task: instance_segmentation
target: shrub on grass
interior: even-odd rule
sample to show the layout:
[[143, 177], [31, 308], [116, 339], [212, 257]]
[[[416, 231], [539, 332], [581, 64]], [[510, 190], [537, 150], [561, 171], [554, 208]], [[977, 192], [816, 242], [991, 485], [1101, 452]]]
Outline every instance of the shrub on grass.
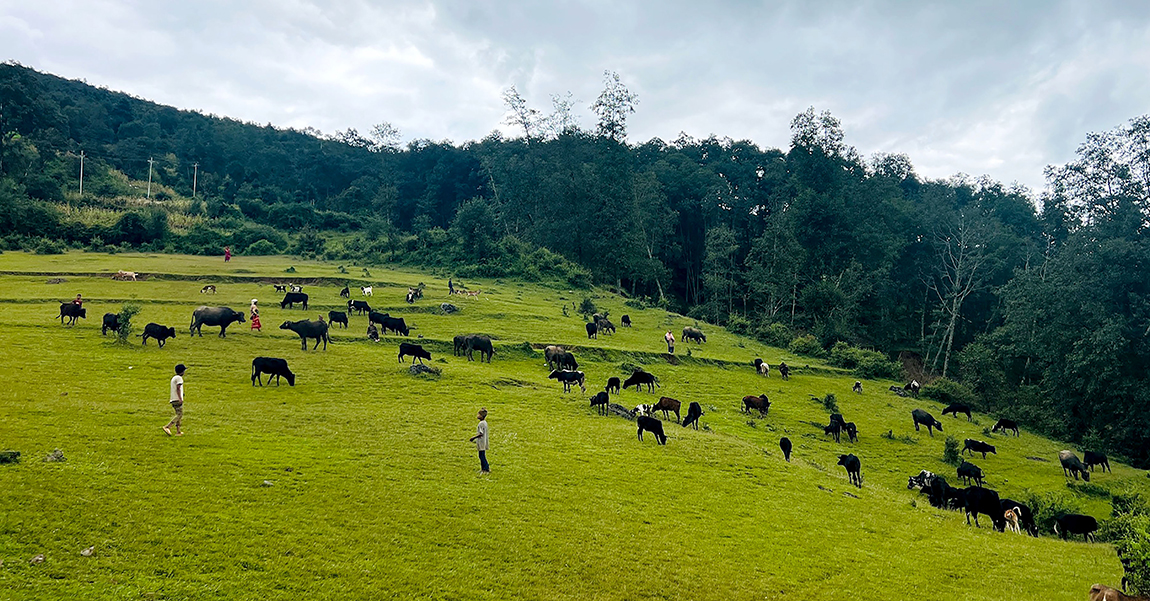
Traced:
[[978, 406], [978, 398], [970, 388], [964, 384], [945, 378], [939, 378], [922, 387], [921, 392], [926, 397], [947, 405], [956, 403], [974, 407]]
[[841, 413], [838, 405], [836, 397], [833, 393], [829, 393], [821, 401], [825, 410], [829, 413]]
[[247, 247], [244, 254], [251, 256], [266, 256], [278, 254], [279, 251], [273, 243], [265, 239], [259, 239]]
[[787, 348], [790, 342], [794, 339], [794, 335], [790, 328], [784, 324], [780, 323], [761, 324], [756, 331], [756, 337], [765, 344], [776, 347], [783, 348]]
[[1018, 500], [1031, 508], [1036, 523], [1040, 531], [1049, 533], [1053, 532], [1054, 525], [1057, 518], [1067, 514], [1076, 513], [1082, 513], [1082, 509], [1076, 500], [1070, 495], [1064, 492], [1047, 492], [1041, 494], [1030, 492]]
[[579, 306], [579, 312], [586, 321], [590, 316], [598, 312], [598, 309], [593, 300], [588, 296], [583, 298]]
[[824, 356], [825, 352], [817, 338], [810, 334], [799, 336], [793, 339], [788, 346], [788, 350], [793, 353], [811, 357], [820, 358]]
[[943, 461], [948, 464], [953, 465], [958, 465], [962, 462], [958, 440], [952, 436], [947, 436], [944, 446]]
[[40, 238], [35, 244], [32, 249], [35, 254], [40, 255], [54, 255], [63, 254], [65, 247], [58, 241], [47, 238]]
[[136, 315], [140, 313], [141, 309], [138, 305], [132, 304], [128, 304], [123, 306], [119, 314], [119, 327], [116, 331], [116, 339], [118, 343], [127, 344], [130, 340], [133, 331], [132, 318]]

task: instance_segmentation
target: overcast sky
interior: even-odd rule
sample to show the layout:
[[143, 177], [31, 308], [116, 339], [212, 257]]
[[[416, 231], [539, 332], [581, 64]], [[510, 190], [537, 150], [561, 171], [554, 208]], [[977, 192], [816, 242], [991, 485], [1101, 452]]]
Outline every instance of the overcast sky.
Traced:
[[715, 134], [786, 149], [791, 118], [809, 106], [830, 111], [842, 121], [848, 142], [862, 153], [908, 153], [921, 176], [942, 178], [961, 172], [1042, 188], [1044, 165], [1069, 161], [1088, 132], [1108, 130], [1150, 110], [1150, 2], [927, 2], [607, 2], [498, 2], [479, 0], [404, 2], [269, 0], [211, 2], [0, 0], [0, 58], [178, 107], [285, 127], [314, 127], [328, 133], [352, 127], [363, 133], [384, 120], [397, 126], [406, 140], [421, 138], [464, 142], [506, 127], [501, 92], [513, 84], [538, 110], [550, 111], [550, 95], [572, 93], [583, 126], [595, 125], [588, 107], [603, 87], [603, 70], [615, 70], [640, 100], [628, 130], [631, 142]]

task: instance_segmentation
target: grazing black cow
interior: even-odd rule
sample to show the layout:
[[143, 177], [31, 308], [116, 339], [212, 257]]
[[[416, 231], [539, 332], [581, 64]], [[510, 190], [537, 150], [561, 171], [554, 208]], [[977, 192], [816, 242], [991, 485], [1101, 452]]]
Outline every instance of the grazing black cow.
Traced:
[[585, 324], [588, 339], [595, 338], [597, 339], [598, 328], [596, 324], [592, 322], [589, 322]]
[[975, 465], [964, 460], [957, 469], [957, 474], [958, 478], [963, 480], [965, 484], [969, 486], [972, 481], [979, 486], [983, 486], [983, 474], [981, 469]]
[[778, 369], [783, 380], [789, 380], [790, 369], [791, 368], [784, 363], [779, 363]]
[[782, 437], [779, 444], [780, 448], [784, 455], [786, 461], [789, 462], [792, 450], [792, 443], [788, 437]]
[[682, 331], [681, 341], [685, 342], [692, 339], [696, 344], [706, 342], [706, 335], [698, 328], [687, 326]]
[[398, 357], [399, 362], [402, 362], [405, 356], [413, 356], [412, 365], [418, 359], [420, 364], [423, 364], [423, 359], [431, 360], [431, 354], [420, 345], [418, 344], [404, 342], [400, 343]]
[[381, 315], [373, 312], [368, 316], [380, 316], [379, 320], [371, 319], [380, 324], [381, 330], [385, 333], [390, 330], [396, 333], [404, 336], [408, 336], [410, 331], [403, 318], [395, 318], [391, 317], [386, 314]]
[[621, 322], [624, 327], [631, 327], [632, 325], [631, 319], [630, 319], [629, 315], [623, 315], [621, 318]]
[[601, 415], [606, 415], [610, 402], [610, 398], [607, 392], [601, 391], [591, 397], [590, 402], [590, 406], [593, 408], [598, 408]]
[[857, 394], [862, 394], [863, 390], [862, 389], [862, 385], [861, 381], [856, 381], [851, 390]]
[[1033, 513], [1029, 507], [1016, 501], [1009, 499], [1001, 499], [1000, 502], [1004, 513], [1008, 510], [1013, 509], [1017, 510], [1019, 515], [1019, 524], [1022, 530], [1034, 537], [1039, 537], [1039, 530], [1034, 518]]
[[691, 402], [688, 409], [686, 417], [681, 424], [684, 428], [690, 425], [694, 425], [694, 429], [698, 430], [698, 421], [703, 413], [698, 402]]
[[920, 431], [920, 425], [926, 425], [931, 436], [933, 437], [933, 429], [937, 429], [941, 432], [943, 431], [942, 424], [927, 412], [921, 409], [916, 409], [912, 411], [912, 416], [916, 431]]
[[558, 359], [558, 365], [561, 370], [574, 371], [578, 369], [578, 364], [576, 358], [572, 353], [564, 351], [560, 355]]
[[747, 395], [742, 399], [743, 405], [743, 411], [749, 414], [752, 408], [758, 411], [761, 417], [765, 417], [769, 413], [770, 402], [765, 394], [758, 396]]
[[477, 350], [481, 353], [481, 363], [485, 358], [489, 364], [495, 351], [490, 337], [479, 335], [474, 335], [467, 338], [466, 343], [466, 354], [469, 361], [473, 361], [473, 352]]
[[857, 427], [854, 422], [848, 422], [843, 425], [843, 431], [847, 433], [848, 439], [852, 442], [858, 442], [857, 433]]
[[839, 459], [837, 464], [842, 466], [846, 469], [850, 483], [855, 485], [860, 488], [862, 487], [861, 468], [861, 462], [859, 458], [853, 454], [848, 454], [844, 455], [839, 455]]
[[643, 430], [648, 431], [655, 435], [656, 439], [660, 445], [665, 445], [667, 438], [663, 430], [661, 421], [655, 418], [646, 416], [639, 416], [637, 419], [638, 430], [637, 432], [639, 441], [643, 441]]
[[373, 312], [367, 301], [357, 300], [349, 300], [347, 304], [349, 313], [364, 314]]
[[920, 485], [923, 492], [927, 494], [930, 504], [934, 507], [942, 509], [956, 509], [964, 504], [964, 495], [965, 489], [951, 487], [942, 476], [924, 470], [917, 476], [910, 477], [908, 484], [908, 490]]
[[119, 315], [115, 313], [107, 313], [103, 315], [102, 330], [102, 335], [106, 335], [108, 330], [112, 330], [114, 333], [118, 331], [120, 326], [119, 319]]
[[307, 311], [308, 307], [308, 295], [304, 293], [290, 292], [289, 291], [281, 302], [281, 309], [286, 308], [293, 308], [296, 303], [302, 304], [302, 308]]
[[287, 292], [287, 286], [285, 285], [273, 284], [274, 291], [279, 292]]
[[659, 386], [657, 377], [647, 372], [641, 370], [637, 370], [623, 382], [623, 389], [633, 386], [635, 386], [637, 393], [643, 385], [647, 386], [649, 392], [653, 392], [655, 386]]
[[325, 351], [329, 340], [328, 331], [329, 327], [326, 322], [315, 320], [301, 320], [296, 322], [286, 321], [282, 324], [279, 329], [286, 330], [291, 330], [300, 336], [302, 349], [306, 351], [306, 347], [307, 339], [312, 338], [317, 339], [313, 351], [319, 346], [321, 339], [323, 343]]
[[676, 423], [680, 423], [681, 419], [680, 414], [681, 402], [670, 397], [662, 396], [657, 403], [653, 404], [650, 411], [653, 413], [659, 410], [663, 411], [664, 415], [664, 419], [668, 419], [668, 412], [672, 411], [676, 413]]
[[68, 301], [67, 303], [61, 303], [59, 317], [63, 326], [64, 324], [64, 319], [68, 319], [67, 325], [72, 326], [75, 324], [77, 318], [81, 318], [86, 319], [86, 308]]
[[967, 415], [968, 421], [972, 421], [972, 414], [971, 409], [967, 405], [956, 403], [952, 403], [945, 408], [942, 412], [942, 415], [946, 416], [949, 412], [955, 419], [959, 413]]
[[465, 351], [467, 338], [472, 335], [457, 335], [453, 337], [453, 355], [459, 356]]
[[202, 325], [222, 327], [218, 337], [226, 337], [226, 329], [232, 322], [245, 323], [244, 313], [233, 310], [227, 307], [213, 307], [201, 306], [194, 310], [190, 330], [190, 334], [197, 334], [202, 338]]
[[547, 379], [554, 379], [562, 383], [564, 387], [564, 392], [570, 392], [572, 384], [578, 384], [583, 392], [586, 392], [585, 383], [585, 374], [580, 371], [567, 371], [553, 370]]
[[252, 371], [251, 378], [253, 387], [257, 382], [263, 387], [261, 374], [269, 374], [269, 386], [274, 375], [278, 387], [280, 382], [280, 377], [286, 378], [290, 386], [294, 386], [295, 382], [295, 374], [291, 372], [285, 359], [266, 357], [256, 357], [252, 363]]
[[603, 319], [596, 320], [595, 324], [599, 332], [603, 332], [613, 334], [617, 331], [615, 327], [607, 318], [601, 318]]
[[340, 311], [329, 311], [328, 318], [329, 316], [329, 322], [334, 328], [334, 324], [342, 324], [345, 329], [349, 327], [348, 316], [346, 312]]
[[342, 298], [350, 298], [350, 293], [349, 286], [345, 285], [345, 287], [340, 291], [339, 296]]
[[384, 319], [390, 317], [389, 313], [382, 313], [372, 310], [368, 314], [369, 323], [376, 323], [382, 326]]
[[836, 443], [840, 442], [841, 425], [837, 422], [831, 422], [830, 424], [824, 427], [824, 434], [832, 436]]
[[1059, 459], [1064, 471], [1064, 476], [1068, 477], [1072, 474], [1076, 481], [1080, 474], [1084, 481], [1089, 482], [1090, 477], [1090, 473], [1087, 468], [1072, 451], [1067, 450], [1059, 451]]
[[997, 492], [983, 487], [981, 485], [967, 488], [964, 497], [964, 506], [969, 526], [972, 513], [974, 517], [975, 527], [980, 527], [978, 517], [980, 513], [991, 517], [994, 529], [1002, 532], [1005, 528], [1004, 512]]
[[1018, 425], [1015, 421], [1008, 419], [999, 419], [997, 423], [993, 426], [992, 431], [996, 433], [1000, 431], [1004, 432], [1013, 431], [1016, 437], [1020, 435]]
[[142, 345], [146, 345], [147, 338], [153, 338], [157, 341], [160, 348], [164, 346], [167, 339], [176, 337], [176, 331], [174, 327], [167, 327], [154, 323], [150, 323], [145, 326], [143, 333], [140, 335], [142, 339]]
[[984, 442], [972, 439], [964, 439], [964, 446], [960, 454], [969, 451], [972, 456], [976, 453], [981, 453], [984, 460], [987, 453], [997, 454], [994, 446]]
[[829, 419], [831, 424], [837, 423], [841, 429], [845, 429], [845, 420], [841, 414], [837, 413], [831, 414]]
[[1094, 532], [1098, 529], [1098, 525], [1097, 521], [1094, 517], [1080, 514], [1066, 514], [1055, 519], [1055, 533], [1059, 535], [1063, 540], [1067, 539], [1068, 535], [1081, 534], [1085, 542], [1091, 541], [1094, 537]]
[[1095, 465], [1101, 466], [1103, 472], [1112, 471], [1109, 465], [1107, 455], [1090, 451], [1085, 451], [1083, 458], [1083, 462], [1090, 470], [1092, 472]]
[[620, 378], [616, 377], [610, 377], [607, 382], [606, 391], [610, 393], [619, 394], [620, 392], [621, 383]]

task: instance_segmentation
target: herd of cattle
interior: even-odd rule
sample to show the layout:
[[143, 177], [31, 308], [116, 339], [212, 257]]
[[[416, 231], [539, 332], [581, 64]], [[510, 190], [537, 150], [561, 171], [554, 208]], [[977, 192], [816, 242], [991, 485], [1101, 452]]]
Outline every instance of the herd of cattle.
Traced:
[[[964, 459], [955, 472], [966, 488], [951, 486], [943, 476], [924, 470], [908, 479], [908, 489], [920, 488], [934, 508], [965, 510], [968, 525], [973, 515], [976, 528], [980, 514], [989, 516], [997, 531], [1009, 530], [1039, 536], [1031, 508], [1014, 500], [1000, 498], [997, 492], [986, 487], [982, 469]], [[411, 328], [404, 320], [373, 310], [366, 300], [351, 300], [348, 286], [339, 292], [347, 301], [347, 311], [329, 311], [328, 319], [285, 321], [279, 328], [297, 333], [306, 352], [308, 339], [315, 339], [314, 349], [329, 342], [328, 328], [338, 325], [348, 328], [349, 315], [367, 315], [369, 338], [378, 342], [378, 330], [409, 336]], [[681, 401], [662, 395], [656, 403], [638, 405], [631, 411], [615, 405], [617, 412], [636, 419], [638, 440], [642, 441], [644, 432], [650, 432], [661, 446], [668, 441], [661, 421], [654, 416], [661, 411], [665, 420], [674, 412], [676, 424], [697, 429], [703, 410], [697, 401], [689, 404], [685, 418], [681, 416]], [[556, 380], [569, 393], [575, 385], [586, 393], [586, 377], [573, 353], [558, 345], [544, 347], [544, 360], [550, 372], [548, 379]], [[612, 409], [611, 395], [631, 387], [653, 393], [660, 385], [657, 377], [639, 368], [623, 381], [616, 377], [609, 377], [603, 390], [590, 397], [590, 407], [604, 414]], [[225, 337], [229, 324], [246, 322], [244, 314], [225, 307], [200, 306], [193, 311], [190, 334], [202, 336], [202, 326], [220, 327], [219, 337]], [[1058, 454], [1065, 476], [1088, 481], [1095, 466], [1110, 470], [1106, 455], [1087, 451], [1084, 462], [1068, 449]], [[251, 384], [263, 386], [262, 376], [275, 377], [277, 386], [282, 378], [294, 387], [296, 378], [284, 358], [258, 357], [252, 361]], [[490, 337], [480, 334], [454, 336], [453, 353], [472, 360], [475, 350], [489, 364], [496, 350]], [[1069, 514], [1057, 518], [1054, 532], [1063, 538], [1076, 533], [1089, 540], [1099, 525], [1092, 516]], [[834, 412], [822, 432], [838, 443], [844, 433], [850, 442], [858, 442], [858, 426]], [[275, 285], [276, 290], [284, 292], [281, 308], [308, 307], [309, 298], [300, 285]], [[838, 455], [838, 464], [846, 469], [850, 484], [862, 488], [861, 459], [853, 453]], [[175, 328], [149, 322], [140, 336], [144, 345], [150, 337], [161, 347], [176, 334]], [[766, 394], [743, 396], [741, 410], [748, 414], [755, 412], [762, 418], [768, 417], [771, 403]], [[924, 409], [913, 409], [911, 416], [916, 432], [924, 425], [932, 438], [934, 430], [943, 431], [943, 424]], [[431, 354], [419, 344], [403, 342], [399, 346], [398, 361], [410, 356], [413, 363], [431, 359]], [[585, 327], [589, 338], [596, 338], [599, 333], [615, 333], [615, 328], [605, 315], [595, 314]], [[86, 318], [86, 309], [75, 303], [61, 303], [59, 316], [62, 324], [74, 325], [77, 318]], [[960, 454], [997, 455], [996, 447], [983, 441], [966, 439]], [[991, 431], [1019, 435], [1018, 425], [1010, 419], [1000, 419]], [[120, 328], [118, 314], [108, 313], [103, 316], [102, 335]], [[704, 343], [707, 336], [696, 327], [685, 327], [681, 339]], [[917, 397], [921, 386], [915, 380], [904, 387], [890, 387], [898, 395]], [[942, 411], [943, 416], [963, 414], [972, 419], [971, 408], [954, 403]], [[794, 446], [786, 436], [778, 443], [788, 463]], [[758, 374], [769, 376], [770, 366], [760, 358], [751, 363]], [[408, 289], [406, 300], [410, 303], [422, 297], [423, 285]], [[790, 368], [784, 363], [777, 367], [784, 380], [789, 380]], [[373, 296], [373, 287], [361, 287], [362, 296]], [[632, 327], [630, 316], [624, 315], [620, 321], [626, 327]], [[216, 293], [215, 285], [206, 285], [200, 292]], [[855, 382], [854, 391], [861, 393], [861, 382]]]

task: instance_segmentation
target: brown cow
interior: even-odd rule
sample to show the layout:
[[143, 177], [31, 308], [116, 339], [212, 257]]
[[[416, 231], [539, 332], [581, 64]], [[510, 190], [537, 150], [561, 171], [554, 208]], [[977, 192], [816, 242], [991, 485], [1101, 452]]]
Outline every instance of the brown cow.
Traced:
[[1095, 584], [1090, 588], [1089, 601], [1150, 601], [1150, 597], [1139, 595], [1128, 595], [1121, 592], [1108, 586], [1100, 584]]
[[752, 408], [757, 409], [761, 416], [765, 417], [769, 410], [770, 402], [766, 394], [758, 396], [747, 396], [743, 397], [744, 411], [749, 413]]
[[653, 404], [650, 410], [652, 414], [655, 411], [662, 410], [664, 414], [664, 418], [668, 419], [668, 411], [672, 411], [676, 413], [676, 423], [681, 422], [680, 413], [681, 402], [670, 397], [662, 396], [657, 403]]

